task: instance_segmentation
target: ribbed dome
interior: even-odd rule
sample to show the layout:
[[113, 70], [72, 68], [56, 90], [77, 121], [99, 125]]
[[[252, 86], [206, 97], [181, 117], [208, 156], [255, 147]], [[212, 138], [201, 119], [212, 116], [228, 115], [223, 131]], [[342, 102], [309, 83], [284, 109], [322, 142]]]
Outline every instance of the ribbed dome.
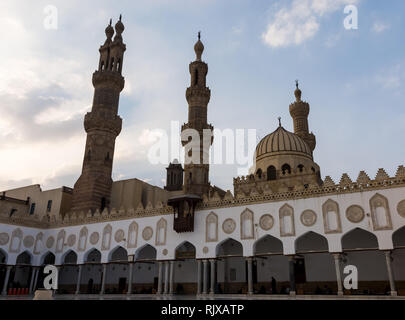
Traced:
[[303, 153], [312, 158], [311, 150], [304, 140], [297, 135], [284, 129], [281, 125], [278, 129], [266, 136], [261, 140], [257, 146], [256, 151], [256, 158], [268, 153], [287, 152], [298, 152]]

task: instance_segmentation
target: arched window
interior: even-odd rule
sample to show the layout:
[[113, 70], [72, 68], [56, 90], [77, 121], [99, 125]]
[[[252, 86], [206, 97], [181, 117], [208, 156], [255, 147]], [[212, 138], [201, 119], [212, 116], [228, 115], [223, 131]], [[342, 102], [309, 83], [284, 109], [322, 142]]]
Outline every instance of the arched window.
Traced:
[[276, 178], [276, 168], [272, 165], [267, 168], [267, 180], [275, 180]]
[[111, 60], [110, 70], [113, 70], [114, 66], [114, 57], [112, 57]]
[[286, 164], [285, 163], [282, 167], [282, 174], [284, 175], [288, 173], [289, 174], [291, 174], [291, 169], [290, 165]]
[[298, 167], [299, 172], [303, 172], [304, 166], [301, 164], [299, 164]]
[[199, 70], [195, 69], [194, 74], [194, 85], [197, 85], [198, 83], [198, 71]]
[[103, 71], [104, 69], [104, 61], [101, 61], [100, 70]]
[[256, 173], [256, 174], [260, 180], [262, 177], [262, 170], [260, 169], [258, 169]]
[[106, 199], [107, 198], [103, 197], [101, 199], [101, 204], [100, 211], [103, 211], [105, 209], [106, 205]]

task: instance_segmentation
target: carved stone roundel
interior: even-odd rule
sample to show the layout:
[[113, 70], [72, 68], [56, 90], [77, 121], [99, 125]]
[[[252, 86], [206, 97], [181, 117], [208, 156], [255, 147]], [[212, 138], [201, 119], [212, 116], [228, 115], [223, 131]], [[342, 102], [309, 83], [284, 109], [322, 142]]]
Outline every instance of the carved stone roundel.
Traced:
[[153, 233], [153, 229], [150, 227], [146, 227], [143, 229], [142, 236], [144, 240], [150, 240], [152, 237]]
[[236, 228], [236, 224], [234, 220], [230, 218], [227, 218], [223, 223], [222, 227], [224, 232], [228, 234], [232, 233], [235, 229]]
[[261, 217], [259, 221], [260, 227], [264, 230], [269, 230], [273, 227], [274, 223], [274, 219], [270, 214], [266, 214], [262, 216]]
[[313, 226], [316, 223], [317, 217], [315, 212], [311, 210], [306, 210], [304, 211], [303, 211], [300, 218], [303, 225], [309, 227], [309, 226]]
[[69, 235], [67, 239], [67, 243], [69, 247], [73, 247], [75, 245], [76, 239], [76, 235], [72, 234], [70, 235]]
[[48, 237], [48, 238], [46, 242], [46, 247], [49, 249], [53, 247], [55, 240], [53, 236], [52, 236]]
[[125, 236], [125, 234], [123, 230], [121, 229], [120, 229], [115, 232], [115, 236], [114, 238], [116, 242], [120, 242], [123, 241], [123, 240]]
[[168, 254], [168, 250], [167, 249], [163, 249], [162, 254], [166, 256]]
[[402, 217], [405, 218], [405, 200], [401, 200], [403, 201], [400, 201], [397, 207], [398, 214]]
[[24, 238], [23, 243], [26, 248], [31, 248], [33, 246], [34, 242], [35, 241], [33, 236], [29, 235]]
[[98, 232], [93, 232], [90, 237], [90, 242], [92, 245], [96, 245], [98, 242], [100, 237]]
[[351, 205], [346, 211], [346, 216], [349, 221], [353, 223], [357, 223], [361, 222], [364, 218], [365, 216], [364, 211], [361, 206], [355, 205]]
[[8, 234], [9, 233], [2, 232], [4, 233], [0, 233], [0, 245], [5, 245], [9, 242], [9, 238], [10, 238]]

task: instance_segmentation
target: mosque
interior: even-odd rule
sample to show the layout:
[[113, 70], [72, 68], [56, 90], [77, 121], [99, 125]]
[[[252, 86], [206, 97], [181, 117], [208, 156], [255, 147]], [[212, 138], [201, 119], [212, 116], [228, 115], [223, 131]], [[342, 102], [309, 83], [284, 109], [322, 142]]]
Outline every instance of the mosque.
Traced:
[[[121, 130], [122, 120], [118, 113], [119, 97], [125, 83], [122, 71], [126, 46], [123, 41], [124, 26], [120, 18], [114, 28], [110, 22], [105, 31], [107, 38], [101, 47], [98, 67], [91, 78], [95, 89], [92, 109], [84, 116], [84, 126], [87, 136], [81, 173], [73, 188], [63, 186], [53, 190], [42, 190], [38, 184], [0, 192], [0, 291], [5, 297], [19, 289], [19, 293], [30, 294], [43, 286], [44, 265], [55, 264], [59, 270], [57, 295], [105, 294], [148, 295], [176, 295], [217, 296], [223, 295], [258, 296], [283, 295], [287, 297], [305, 295], [330, 295], [338, 298], [356, 295], [391, 297], [405, 295], [405, 167], [400, 165], [392, 178], [381, 168], [373, 178], [362, 170], [355, 181], [346, 174], [336, 183], [328, 176], [322, 179], [319, 165], [314, 161], [315, 135], [309, 131], [308, 118], [310, 107], [303, 99], [297, 82], [294, 101], [289, 107], [295, 130], [291, 133], [280, 125], [257, 144], [254, 169], [248, 176], [233, 178], [234, 193], [210, 184], [208, 163], [194, 161], [183, 165], [174, 160], [167, 168], [166, 187], [160, 188], [136, 179], [112, 181], [115, 141]], [[213, 131], [213, 126], [207, 122], [207, 110], [211, 92], [206, 85], [208, 66], [202, 59], [204, 47], [199, 37], [194, 47], [196, 58], [189, 66], [191, 84], [186, 90], [188, 121], [180, 130], [193, 129], [201, 133], [205, 130]], [[356, 266], [358, 279], [357, 287], [347, 288], [344, 284], [346, 266]], [[202, 142], [198, 151], [201, 160], [210, 150]], [[196, 152], [184, 143], [186, 156]]]

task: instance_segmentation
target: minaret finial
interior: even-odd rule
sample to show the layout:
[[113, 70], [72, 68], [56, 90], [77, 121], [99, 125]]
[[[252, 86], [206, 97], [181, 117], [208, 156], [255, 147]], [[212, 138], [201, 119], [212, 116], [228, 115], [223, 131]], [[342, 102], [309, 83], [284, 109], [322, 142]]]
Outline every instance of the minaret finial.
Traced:
[[202, 39], [201, 38], [201, 31], [199, 31], [198, 34], [198, 40]]
[[197, 61], [201, 61], [201, 56], [204, 50], [204, 47], [201, 41], [200, 40], [201, 36], [201, 32], [199, 30], [198, 35], [198, 40], [195, 45], [194, 48], [196, 55], [196, 59]]
[[278, 117], [279, 125], [280, 128], [281, 126], [281, 117]]
[[110, 25], [111, 27], [112, 23], [112, 18], [110, 18], [109, 26]]
[[298, 80], [299, 79], [295, 80], [296, 84], [296, 88], [298, 89], [299, 88], [299, 84]]
[[122, 18], [122, 14], [120, 14], [119, 19], [120, 22]]

